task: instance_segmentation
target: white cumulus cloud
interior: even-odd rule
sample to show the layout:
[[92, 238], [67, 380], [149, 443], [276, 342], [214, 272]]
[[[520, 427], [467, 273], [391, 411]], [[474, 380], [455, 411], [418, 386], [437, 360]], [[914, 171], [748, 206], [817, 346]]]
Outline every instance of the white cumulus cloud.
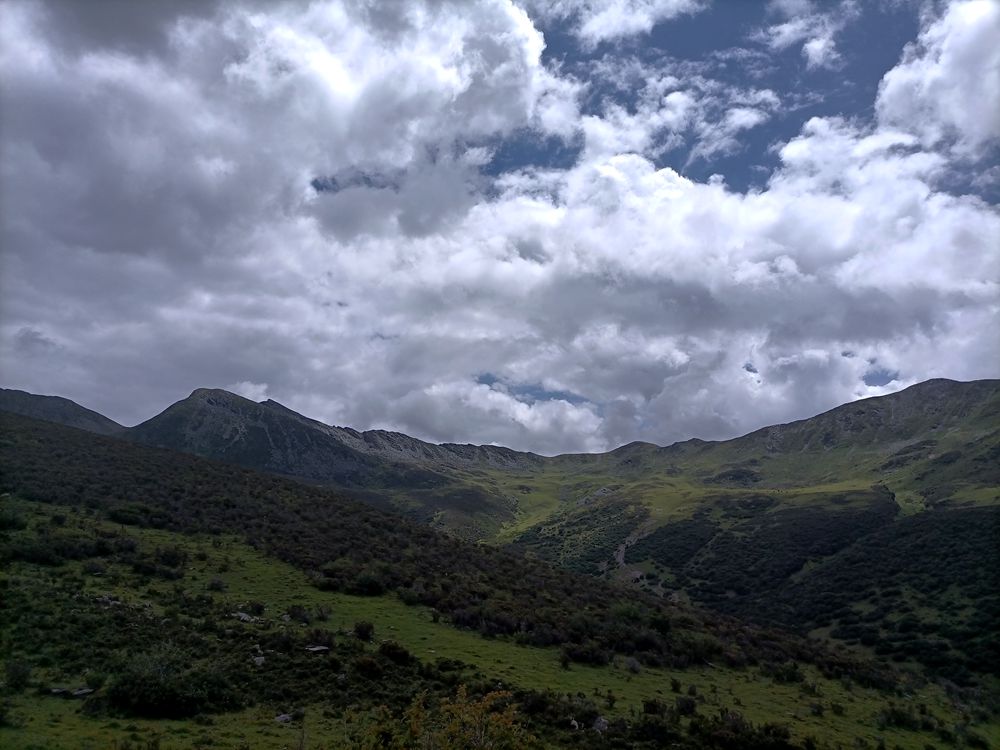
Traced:
[[559, 20], [571, 20], [575, 34], [586, 45], [590, 46], [650, 32], [655, 25], [684, 14], [695, 13], [705, 9], [710, 3], [704, 0], [529, 0], [528, 7], [537, 16], [548, 21]]
[[[639, 438], [664, 443], [689, 437], [722, 438], [937, 375], [962, 379], [995, 376], [1000, 344], [992, 332], [1000, 305], [1000, 212], [983, 198], [946, 189], [949, 176], [990, 143], [995, 122], [927, 103], [948, 80], [947, 100], [976, 106], [993, 95], [983, 72], [993, 58], [982, 42], [996, 3], [956, 2], [931, 19], [881, 87], [877, 121], [813, 116], [774, 148], [779, 164], [761, 188], [735, 192], [722, 179], [696, 180], [660, 163], [664, 150], [681, 141], [703, 154], [739, 151], [744, 135], [784, 111], [786, 93], [714, 79], [703, 70], [617, 58], [595, 62], [592, 80], [580, 81], [542, 59], [544, 40], [526, 13], [509, 3], [408, 3], [404, 14], [331, 1], [306, 4], [183, 3], [124, 18], [128, 34], [80, 17], [75, 4], [8, 1], [0, 30], [0, 362], [5, 385], [65, 395], [129, 424], [146, 417], [197, 387], [222, 384], [258, 400], [268, 395], [315, 418], [359, 428], [385, 427], [436, 440], [501, 444], [548, 453], [605, 448]], [[579, 144], [571, 164], [530, 166], [494, 175], [485, 168], [499, 142], [521, 138]], [[634, 92], [630, 105], [609, 97], [580, 105], [594, 82]], [[560, 17], [577, 29], [604, 6], [578, 4]], [[896, 375], [888, 385], [867, 386], [863, 378], [874, 370]]]
[[966, 155], [975, 155], [1000, 141], [1000, 2], [996, 0], [958, 0], [949, 4], [943, 13], [922, 31], [917, 41], [906, 49], [902, 62], [886, 74], [881, 84], [877, 102], [877, 110], [881, 122], [915, 132], [925, 144], [933, 146], [946, 139], [954, 140], [957, 150]]

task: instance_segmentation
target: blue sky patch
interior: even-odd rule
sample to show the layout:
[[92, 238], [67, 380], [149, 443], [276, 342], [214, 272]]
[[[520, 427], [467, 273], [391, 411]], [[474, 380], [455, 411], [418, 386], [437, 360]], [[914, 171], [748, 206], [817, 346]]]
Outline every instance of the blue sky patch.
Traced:
[[476, 379], [477, 383], [493, 387], [498, 385], [505, 391], [521, 401], [528, 403], [533, 403], [541, 401], [565, 401], [571, 404], [576, 405], [587, 403], [588, 399], [572, 392], [557, 390], [549, 390], [537, 383], [512, 383], [487, 372], [479, 375]]
[[[546, 40], [543, 61], [589, 85], [581, 107], [583, 113], [601, 114], [609, 102], [634, 112], [642, 87], [618, 88], [594, 73], [612, 61], [635, 59], [650, 71], [679, 72], [678, 91], [691, 85], [684, 75], [697, 71], [702, 76], [730, 88], [775, 91], [782, 103], [762, 125], [739, 131], [738, 145], [706, 156], [698, 153], [696, 134], [685, 132], [680, 144], [661, 151], [664, 138], [652, 144], [653, 153], [647, 154], [659, 168], [669, 167], [693, 180], [704, 181], [714, 174], [721, 174], [731, 190], [763, 189], [778, 163], [775, 146], [796, 136], [810, 116], [836, 116], [867, 121], [873, 117], [873, 105], [882, 76], [899, 61], [902, 48], [917, 37], [920, 21], [914, 8], [902, 3], [864, 3], [834, 36], [839, 59], [832, 67], [809, 67], [800, 42], [772, 50], [761, 36], [764, 29], [787, 20], [770, 11], [767, 3], [723, 0], [698, 13], [681, 15], [656, 25], [650, 33], [584, 47], [565, 23], [535, 19]], [[519, 133], [503, 142], [485, 172], [492, 175], [528, 167], [566, 168], [580, 150], [556, 138], [542, 139]], [[820, 3], [818, 10], [836, 12], [834, 3]], [[716, 118], [721, 124], [727, 110], [721, 107]]]
[[899, 372], [889, 370], [885, 368], [876, 368], [865, 373], [863, 377], [863, 381], [867, 386], [876, 387], [884, 386], [898, 379], [899, 377]]

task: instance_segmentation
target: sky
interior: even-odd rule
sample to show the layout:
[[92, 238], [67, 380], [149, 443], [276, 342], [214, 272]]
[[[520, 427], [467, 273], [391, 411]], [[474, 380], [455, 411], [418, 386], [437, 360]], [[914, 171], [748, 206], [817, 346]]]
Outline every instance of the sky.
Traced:
[[225, 388], [259, 401], [268, 398], [330, 424], [398, 430], [426, 440], [499, 444], [546, 454], [606, 450], [637, 439], [665, 445], [686, 438], [724, 439], [940, 376], [963, 381], [1000, 375], [1000, 0], [566, 0], [375, 2], [224, 0], [0, 0], [0, 386], [68, 397], [130, 426], [203, 386]]

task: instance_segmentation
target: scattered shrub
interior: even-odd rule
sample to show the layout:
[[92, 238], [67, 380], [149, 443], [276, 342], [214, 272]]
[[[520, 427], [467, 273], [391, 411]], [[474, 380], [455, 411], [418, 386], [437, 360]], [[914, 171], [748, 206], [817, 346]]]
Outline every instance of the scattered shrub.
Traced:
[[20, 692], [30, 684], [32, 673], [32, 668], [29, 662], [20, 659], [12, 659], [6, 662], [4, 671], [5, 677], [5, 682], [7, 689], [13, 692]]
[[362, 641], [369, 642], [371, 641], [374, 635], [374, 626], [371, 622], [365, 621], [359, 621], [354, 624], [353, 631], [356, 638]]
[[129, 658], [124, 668], [113, 680], [108, 690], [107, 697], [111, 708], [127, 715], [155, 719], [168, 718], [175, 719], [191, 717], [199, 713], [232, 710], [240, 706], [239, 696], [221, 669], [206, 670], [188, 666], [184, 655], [168, 646]]

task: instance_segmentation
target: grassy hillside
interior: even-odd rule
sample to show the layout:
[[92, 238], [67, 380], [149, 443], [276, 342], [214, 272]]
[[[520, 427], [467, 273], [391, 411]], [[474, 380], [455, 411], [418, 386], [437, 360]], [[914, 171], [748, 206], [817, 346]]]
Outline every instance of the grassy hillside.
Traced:
[[523, 557], [513, 551], [468, 544], [317, 488], [178, 453], [143, 447], [13, 415], [0, 415], [0, 491], [13, 492], [26, 499], [99, 510], [111, 521], [128, 526], [161, 528], [181, 533], [237, 533], [255, 548], [306, 571], [317, 588], [367, 596], [395, 592], [407, 603], [431, 606], [454, 623], [489, 636], [508, 636], [532, 645], [560, 647], [570, 661], [602, 664], [618, 653], [649, 665], [685, 666], [718, 657], [736, 665], [767, 659], [799, 658], [804, 653], [835, 671], [879, 681], [879, 673], [826, 652], [815, 652], [803, 640], [786, 638], [721, 617], [706, 617], [701, 612], [591, 578], [578, 576]]
[[519, 517], [502, 531], [497, 540], [580, 572], [633, 580], [644, 590], [836, 640], [862, 652], [877, 653], [900, 663], [914, 663], [960, 682], [976, 682], [982, 673], [994, 674], [1000, 658], [995, 646], [995, 624], [1000, 618], [1000, 555], [996, 541], [1000, 536], [1000, 388], [995, 380], [966, 384], [932, 381], [891, 396], [849, 404], [809, 420], [770, 428], [722, 444], [691, 441], [664, 448], [637, 443], [603, 455], [558, 457], [536, 472], [483, 472], [481, 482], [519, 498]]
[[[861, 653], [919, 666], [963, 684], [978, 683], [999, 664], [990, 623], [998, 618], [996, 528], [1000, 503], [1000, 382], [965, 383], [937, 380], [892, 395], [850, 403], [807, 420], [768, 428], [725, 442], [688, 441], [663, 448], [638, 442], [604, 454], [542, 457], [489, 447], [426, 444], [397, 433], [356, 431], [323, 425], [271, 402], [256, 403], [222, 391], [201, 390], [128, 433], [132, 440], [179, 449], [335, 488], [359, 500], [465, 539], [480, 540], [593, 576], [634, 582], [642, 591], [674, 601], [692, 601], [737, 616], [827, 638]], [[350, 571], [327, 569], [340, 587], [364, 573], [376, 588], [397, 583], [391, 573], [365, 564]], [[479, 605], [456, 616], [507, 634], [516, 628], [507, 619], [484, 616]], [[564, 639], [563, 628], [551, 634], [531, 637]]]
[[[607, 583], [556, 571], [506, 552], [467, 545], [321, 491], [265, 475], [12, 416], [0, 418], [0, 472], [3, 579], [2, 653], [7, 700], [0, 737], [6, 747], [156, 746], [165, 747], [285, 747], [303, 740], [306, 747], [371, 746], [369, 739], [403, 731], [421, 710], [423, 734], [448, 731], [448, 716], [489, 717], [520, 746], [538, 745], [725, 747], [854, 746], [920, 748], [946, 740], [957, 745], [995, 742], [997, 730], [987, 703], [970, 691], [947, 691], [799, 639], [624, 591]], [[94, 691], [76, 699], [52, 693], [84, 687]], [[608, 725], [603, 734], [587, 729], [601, 716]]]
[[[880, 691], [845, 680], [830, 680], [806, 663], [785, 673], [768, 666], [738, 669], [703, 665], [686, 669], [637, 668], [621, 658], [606, 666], [561, 666], [559, 649], [532, 647], [451, 627], [422, 606], [408, 606], [393, 596], [364, 597], [318, 590], [301, 570], [262, 555], [236, 538], [224, 535], [187, 535], [102, 521], [99, 513], [8, 498], [4, 499], [5, 553], [3, 655], [7, 674], [18, 664], [27, 684], [9, 692], [0, 739], [6, 747], [103, 747], [115, 741], [141, 747], [286, 747], [305, 735], [308, 747], [361, 746], [379, 705], [393, 714], [405, 710], [413, 693], [426, 690], [433, 700], [451, 699], [461, 683], [478, 695], [501, 685], [513, 692], [519, 725], [546, 743], [579, 745], [582, 738], [571, 730], [570, 718], [589, 725], [602, 716], [625, 742], [640, 744], [639, 732], [679, 729], [683, 739], [692, 718], [664, 714], [662, 726], [653, 724], [659, 704], [677, 709], [678, 699], [691, 698], [695, 715], [711, 717], [724, 707], [758, 728], [777, 721], [788, 726], [788, 744], [857, 745], [917, 748], [949, 736], [958, 744], [991, 741], [999, 727], [984, 712], [934, 686], [902, 682], [892, 691]], [[90, 539], [98, 544], [78, 559], [33, 556], [32, 549], [69, 551], [71, 540], [83, 547]], [[94, 691], [78, 699], [52, 693], [86, 687]], [[355, 625], [366, 622], [374, 627], [372, 637], [359, 640]], [[283, 713], [295, 717], [285, 724], [274, 719]]]

